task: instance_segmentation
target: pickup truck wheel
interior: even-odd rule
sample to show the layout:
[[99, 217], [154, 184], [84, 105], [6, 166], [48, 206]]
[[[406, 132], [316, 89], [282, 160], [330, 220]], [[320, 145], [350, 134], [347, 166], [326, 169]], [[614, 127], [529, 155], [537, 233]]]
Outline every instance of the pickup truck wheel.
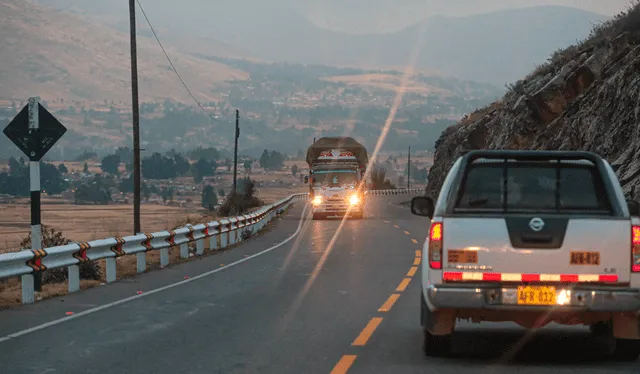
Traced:
[[313, 213], [312, 218], [314, 220], [319, 220], [325, 217], [324, 216], [324, 215], [320, 213]]
[[424, 337], [423, 348], [425, 356], [436, 357], [446, 357], [450, 356], [452, 349], [452, 334], [438, 336], [431, 334], [428, 330], [424, 329]]
[[442, 335], [434, 335], [429, 332], [427, 328], [431, 314], [425, 302], [423, 293], [421, 292], [420, 299], [421, 311], [420, 316], [422, 329], [424, 334], [423, 347], [424, 354], [427, 356], [436, 357], [446, 357], [451, 354], [452, 346], [452, 334]]
[[624, 361], [628, 362], [637, 360], [640, 356], [640, 340], [624, 339], [616, 339], [616, 346], [613, 352], [613, 359], [619, 361]]
[[609, 322], [600, 321], [590, 325], [589, 329], [592, 334], [597, 337], [603, 337], [610, 336], [612, 332], [612, 328], [610, 320]]

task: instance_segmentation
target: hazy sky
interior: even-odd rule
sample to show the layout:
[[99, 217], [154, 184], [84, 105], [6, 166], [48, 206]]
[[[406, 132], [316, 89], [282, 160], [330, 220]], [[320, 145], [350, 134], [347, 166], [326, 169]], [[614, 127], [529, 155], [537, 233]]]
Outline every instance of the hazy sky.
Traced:
[[503, 9], [543, 5], [556, 5], [569, 6], [610, 16], [616, 14], [625, 9], [632, 0], [294, 0], [300, 4], [304, 4], [306, 16], [317, 25], [328, 28], [346, 31], [367, 32], [382, 32], [396, 30], [430, 16], [438, 15], [461, 16], [495, 11]]
[[[221, 14], [243, 14], [244, 18], [249, 20], [253, 17], [268, 17], [272, 10], [300, 11], [312, 22], [321, 27], [351, 33], [370, 33], [396, 31], [426, 18], [437, 15], [454, 16], [464, 16], [473, 14], [491, 12], [503, 9], [544, 5], [556, 5], [569, 6], [610, 16], [619, 13], [633, 0], [181, 0], [140, 0], [156, 22], [164, 23], [160, 16], [170, 16], [188, 21], [191, 13], [203, 11]], [[47, 5], [63, 9], [79, 8], [90, 11], [95, 14], [107, 14], [114, 11], [124, 14], [128, 11], [128, 2], [121, 0], [31, 0]]]

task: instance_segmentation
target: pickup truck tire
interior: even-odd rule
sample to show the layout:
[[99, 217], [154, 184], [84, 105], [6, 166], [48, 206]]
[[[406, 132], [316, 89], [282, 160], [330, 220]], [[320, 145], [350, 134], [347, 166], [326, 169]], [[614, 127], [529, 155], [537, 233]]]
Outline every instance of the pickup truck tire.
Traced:
[[356, 212], [352, 213], [352, 218], [360, 220], [361, 219], [363, 219], [364, 213], [362, 212]]
[[324, 214], [320, 213], [313, 213], [312, 218], [314, 220], [318, 220], [323, 219], [325, 218]]
[[616, 345], [614, 350], [612, 356], [614, 360], [619, 361], [629, 362], [637, 360], [640, 356], [640, 340], [624, 339], [616, 339]]
[[602, 321], [601, 322], [597, 322], [589, 326], [590, 331], [594, 336], [599, 337], [603, 337], [610, 336], [612, 332], [612, 326], [610, 321], [606, 322]]
[[426, 357], [447, 357], [451, 355], [452, 347], [452, 334], [442, 335], [434, 335], [430, 333], [427, 327], [430, 323], [429, 319], [433, 318], [431, 312], [426, 305], [423, 294], [421, 292], [421, 323], [424, 335], [423, 342], [423, 351]]

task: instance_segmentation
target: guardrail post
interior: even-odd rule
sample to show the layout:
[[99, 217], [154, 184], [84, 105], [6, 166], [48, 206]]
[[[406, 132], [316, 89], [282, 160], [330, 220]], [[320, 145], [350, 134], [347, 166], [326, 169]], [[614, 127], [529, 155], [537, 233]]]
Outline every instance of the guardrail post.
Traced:
[[165, 248], [160, 249], [160, 265], [163, 267], [165, 267], [169, 265], [169, 247]]
[[180, 255], [181, 259], [187, 259], [189, 256], [189, 248], [188, 243], [184, 243], [180, 244]]
[[136, 253], [137, 267], [137, 271], [138, 273], [142, 273], [146, 271], [146, 253], [144, 252], [138, 252], [140, 253]]
[[237, 229], [233, 228], [231, 229], [233, 230], [229, 231], [229, 245], [231, 246], [235, 244], [236, 242], [236, 233]]
[[31, 304], [35, 302], [34, 282], [34, 278], [33, 274], [25, 274], [27, 275], [22, 275], [21, 279], [22, 289], [22, 304]]
[[203, 239], [197, 240], [196, 243], [196, 253], [199, 257], [200, 256], [204, 254], [204, 237]]
[[[227, 247], [228, 245], [228, 240], [229, 232], [227, 231], [220, 233], [220, 246], [222, 249]], [[227, 230], [226, 226], [223, 230]]]
[[108, 257], [110, 258], [106, 258], [106, 283], [108, 283], [115, 282], [117, 277], [116, 261], [116, 257]]
[[67, 271], [68, 269], [68, 292], [71, 293], [76, 292], [80, 290], [80, 277], [79, 266], [77, 265], [69, 265]]

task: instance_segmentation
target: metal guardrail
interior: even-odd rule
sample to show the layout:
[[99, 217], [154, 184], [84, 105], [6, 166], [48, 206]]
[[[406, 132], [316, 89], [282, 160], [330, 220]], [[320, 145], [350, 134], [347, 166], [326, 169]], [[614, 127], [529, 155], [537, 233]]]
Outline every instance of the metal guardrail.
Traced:
[[[106, 263], [106, 284], [117, 280], [117, 258], [128, 255], [136, 255], [137, 273], [146, 272], [146, 252], [160, 250], [160, 267], [169, 265], [169, 250], [173, 247], [179, 247], [181, 259], [189, 258], [189, 244], [195, 242], [197, 256], [203, 255], [206, 250], [219, 250], [243, 241], [243, 232], [247, 230], [254, 234], [266, 226], [272, 219], [294, 203], [308, 198], [308, 193], [298, 193], [290, 196], [275, 203], [262, 207], [251, 213], [240, 216], [223, 218], [219, 220], [195, 225], [188, 225], [174, 230], [140, 234], [122, 237], [114, 237], [86, 242], [76, 242], [66, 245], [42, 249], [24, 250], [17, 252], [0, 254], [0, 280], [20, 276], [22, 284], [22, 303], [26, 304], [35, 302], [34, 283], [34, 274], [45, 270], [66, 267], [68, 271], [68, 292], [72, 293], [80, 290], [80, 263], [104, 259]], [[394, 195], [422, 193], [422, 189], [399, 189], [397, 190], [378, 190], [366, 191], [370, 195]]]
[[365, 193], [368, 195], [395, 195], [416, 194], [423, 194], [425, 193], [425, 189], [417, 189], [419, 188], [412, 189], [408, 189], [404, 188], [406, 189], [402, 189], [380, 190], [370, 190]]

